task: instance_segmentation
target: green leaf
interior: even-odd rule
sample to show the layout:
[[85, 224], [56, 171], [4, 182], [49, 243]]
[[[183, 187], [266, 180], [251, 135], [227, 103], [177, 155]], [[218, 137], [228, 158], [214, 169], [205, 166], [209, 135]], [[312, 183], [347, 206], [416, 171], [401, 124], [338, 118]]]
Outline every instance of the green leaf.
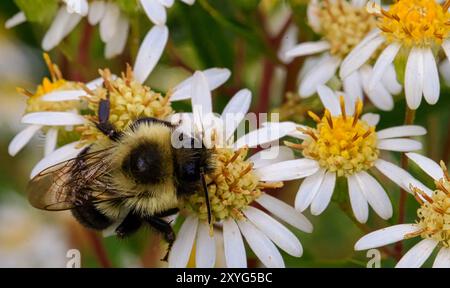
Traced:
[[116, 0], [117, 5], [118, 5], [123, 12], [129, 15], [132, 15], [138, 13], [140, 9], [139, 7], [140, 7], [137, 1], [138, 0]]
[[48, 23], [52, 19], [56, 12], [58, 8], [58, 0], [15, 0], [16, 5], [25, 13], [27, 20], [31, 22], [44, 23]]

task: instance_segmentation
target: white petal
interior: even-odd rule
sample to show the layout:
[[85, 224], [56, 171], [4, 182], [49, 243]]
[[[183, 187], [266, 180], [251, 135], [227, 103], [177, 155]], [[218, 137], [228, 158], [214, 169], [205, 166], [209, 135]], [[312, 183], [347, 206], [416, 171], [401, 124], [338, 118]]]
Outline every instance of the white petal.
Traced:
[[406, 137], [417, 136], [421, 136], [426, 134], [426, 129], [421, 126], [415, 125], [404, 125], [400, 126], [392, 127], [381, 130], [377, 132], [377, 139], [395, 138]]
[[155, 25], [147, 34], [139, 50], [134, 67], [134, 74], [138, 82], [143, 83], [148, 77], [159, 60], [167, 43], [168, 37], [169, 32], [167, 27], [163, 26]]
[[279, 218], [289, 224], [304, 232], [310, 233], [313, 231], [313, 227], [310, 221], [302, 214], [294, 209], [289, 205], [276, 198], [264, 193], [256, 200], [259, 204], [270, 212], [275, 216]]
[[377, 148], [383, 150], [393, 151], [400, 152], [407, 152], [414, 151], [422, 149], [422, 143], [418, 141], [410, 139], [398, 138], [395, 138], [391, 139], [383, 139], [378, 142]]
[[8, 152], [11, 156], [15, 156], [31, 139], [42, 127], [41, 125], [31, 125], [26, 128], [17, 134], [10, 143], [8, 148]]
[[12, 28], [23, 23], [27, 21], [25, 13], [21, 11], [14, 15], [5, 22], [5, 28], [8, 29]]
[[245, 213], [244, 214], [253, 224], [279, 247], [287, 253], [295, 257], [300, 257], [303, 252], [302, 246], [296, 236], [284, 226], [274, 219], [265, 213], [258, 209], [250, 206], [241, 212]]
[[165, 7], [157, 0], [140, 0], [140, 2], [144, 10], [148, 17], [153, 23], [157, 25], [161, 25], [165, 24], [167, 16], [166, 13]]
[[168, 262], [168, 266], [171, 268], [185, 268], [189, 260], [191, 253], [197, 230], [199, 220], [194, 216], [190, 214], [183, 223], [178, 233], [177, 238], [174, 243], [169, 255]]
[[270, 181], [268, 182], [285, 181], [299, 179], [309, 176], [315, 173], [319, 170], [319, 165], [317, 161], [309, 159], [298, 159], [294, 160], [291, 160], [278, 163], [257, 169], [255, 171], [261, 181]]
[[68, 31], [76, 25], [74, 25], [75, 20], [81, 20], [81, 16], [77, 14], [72, 14], [68, 13], [65, 7], [61, 7], [58, 11], [50, 27], [46, 33], [42, 41], [42, 47], [45, 51], [49, 51], [58, 45], [62, 40], [70, 31]]
[[394, 105], [393, 97], [389, 92], [383, 85], [382, 83], [377, 83], [370, 91], [369, 86], [370, 80], [372, 77], [372, 69], [369, 65], [365, 65], [358, 71], [360, 71], [363, 84], [363, 88], [368, 97], [375, 106], [380, 109], [385, 111], [389, 111], [393, 109]]
[[380, 117], [380, 115], [379, 114], [371, 113], [366, 113], [360, 118], [364, 121], [371, 126], [375, 126], [379, 123]]
[[423, 81], [423, 93], [424, 97], [428, 104], [432, 105], [436, 104], [439, 98], [440, 92], [440, 85], [439, 74], [438, 72], [435, 58], [430, 48], [426, 48], [428, 49], [424, 49], [423, 56], [423, 67], [424, 71], [423, 72], [426, 77]]
[[305, 178], [300, 186], [295, 199], [295, 208], [302, 212], [307, 209], [307, 207], [311, 204], [317, 193], [324, 179], [325, 173], [326, 172], [324, 169], [320, 169], [312, 175]]
[[442, 247], [438, 253], [433, 264], [433, 268], [450, 268], [450, 248]]
[[289, 148], [285, 146], [274, 146], [268, 149], [262, 150], [256, 153], [249, 158], [248, 159], [249, 162], [253, 163], [253, 169], [257, 169], [266, 166], [280, 162], [294, 159], [294, 152]]
[[223, 231], [224, 243], [225, 257], [226, 263], [228, 268], [246, 268], [247, 266], [246, 252], [242, 236], [237, 225], [233, 219], [228, 219], [223, 222]]
[[341, 66], [339, 74], [342, 80], [353, 72], [359, 69], [362, 65], [366, 63], [372, 55], [385, 40], [383, 36], [381, 36], [379, 30], [375, 33], [371, 33], [359, 44], [351, 51], [343, 61]]
[[89, 7], [88, 4], [87, 0], [64, 0], [64, 1], [66, 4], [66, 8], [69, 13], [76, 13], [81, 15], [82, 16], [87, 16]]
[[[296, 124], [291, 122], [285, 122], [277, 123], [273, 122], [268, 125], [258, 129], [254, 130], [239, 138], [234, 144], [235, 150], [245, 146], [251, 147], [255, 147], [259, 145], [263, 145], [269, 143], [273, 146], [278, 146], [278, 143], [273, 143], [281, 138], [286, 136], [296, 130]], [[267, 146], [262, 148], [268, 148]]]
[[195, 0], [181, 0], [182, 2], [189, 5], [193, 5], [195, 2]]
[[24, 115], [22, 119], [22, 123], [29, 124], [34, 124], [48, 126], [61, 126], [76, 125], [80, 125], [86, 123], [86, 119], [82, 116], [74, 113], [68, 112], [35, 112]]
[[421, 229], [415, 224], [400, 224], [392, 226], [372, 232], [359, 239], [355, 245], [354, 249], [358, 251], [385, 246], [402, 240], [404, 239], [405, 235], [416, 232]]
[[105, 10], [104, 15], [100, 22], [100, 28], [99, 28], [101, 40], [106, 43], [107, 42], [111, 40], [114, 36], [118, 28], [119, 19], [121, 13], [119, 8], [115, 3], [109, 2], [107, 2]]
[[355, 175], [360, 188], [363, 193], [369, 204], [380, 217], [386, 220], [392, 217], [393, 211], [392, 205], [389, 198], [384, 189], [374, 177], [364, 171], [360, 171]]
[[444, 42], [443, 40], [442, 47], [446, 55], [448, 60], [450, 61], [450, 39], [446, 39]]
[[52, 128], [48, 130], [46, 134], [44, 154], [46, 156], [50, 155], [55, 149], [57, 144], [58, 130], [59, 129], [53, 128]]
[[81, 97], [89, 95], [83, 90], [62, 90], [60, 91], [54, 91], [49, 93], [42, 96], [40, 100], [45, 101], [53, 102], [53, 101], [57, 102], [62, 101], [77, 101], [81, 99]]
[[129, 29], [129, 22], [127, 18], [123, 15], [121, 15], [118, 21], [118, 26], [115, 34], [107, 43], [106, 41], [105, 53], [105, 57], [106, 59], [110, 59], [118, 55], [122, 54], [126, 45], [128, 37]]
[[420, 268], [425, 262], [429, 257], [438, 243], [438, 242], [432, 239], [424, 239], [411, 248], [400, 260], [397, 264], [395, 268]]
[[336, 181], [336, 173], [328, 171], [325, 175], [321, 185], [318, 191], [311, 204], [311, 215], [320, 215], [328, 206], [331, 200], [332, 195], [335, 187]]
[[174, 0], [158, 0], [162, 5], [168, 8], [172, 7], [174, 3]]
[[422, 48], [413, 47], [410, 52], [407, 63], [406, 67], [405, 76], [405, 90], [406, 100], [409, 108], [415, 110], [420, 106], [424, 85], [424, 54]]
[[403, 88], [401, 84], [397, 81], [397, 76], [394, 65], [392, 64], [387, 67], [387, 68], [382, 78], [383, 85], [384, 85], [390, 94], [394, 94], [395, 95], [400, 94]]
[[341, 115], [341, 111], [340, 104], [338, 97], [328, 86], [320, 85], [317, 90], [319, 96], [325, 108], [329, 110], [332, 116], [336, 116]]
[[346, 97], [347, 95], [346, 103], [345, 101], [346, 106], [350, 106], [353, 110], [347, 112], [350, 114], [353, 114], [354, 106], [357, 100], [362, 100], [363, 98], [363, 94], [362, 79], [361, 79], [359, 71], [356, 71], [352, 73], [347, 77], [343, 79], [343, 87]]
[[407, 157], [416, 163], [421, 169], [435, 180], [438, 181], [444, 177], [444, 173], [442, 169], [439, 164], [438, 164], [431, 159], [422, 155], [415, 153], [409, 152], [411, 153], [406, 153]]
[[[91, 90], [94, 90], [103, 85], [103, 83], [104, 79], [101, 77], [99, 77], [87, 83], [86, 82], [86, 87]], [[112, 76], [111, 74], [111, 79], [114, 80], [118, 77], [117, 76], [113, 74]]]
[[347, 177], [348, 182], [349, 196], [352, 208], [354, 214], [356, 219], [361, 223], [366, 223], [368, 219], [369, 211], [368, 203], [364, 196], [364, 194], [361, 190], [361, 188], [358, 183], [354, 175], [350, 175], [352, 176]]
[[378, 159], [375, 163], [375, 167], [384, 175], [399, 186], [400, 187], [407, 191], [411, 193], [409, 187], [406, 187], [404, 181], [409, 178], [413, 178], [411, 174], [410, 174], [405, 170], [401, 168], [396, 165], [382, 159]]
[[52, 166], [68, 160], [76, 157], [85, 147], [77, 147], [81, 144], [78, 142], [73, 142], [62, 147], [56, 150], [38, 162], [32, 170], [30, 178], [33, 178], [42, 171]]
[[448, 59], [444, 59], [439, 66], [439, 69], [440, 73], [444, 80], [446, 85], [449, 86], [450, 86], [450, 62]]
[[106, 10], [106, 2], [104, 1], [93, 1], [89, 6], [88, 22], [92, 25], [96, 25], [100, 22], [104, 15]]
[[[207, 78], [210, 89], [213, 90], [220, 86], [228, 80], [231, 75], [230, 69], [222, 68], [211, 68], [206, 70], [202, 71], [205, 77]], [[187, 99], [191, 98], [191, 87], [193, 79], [193, 75], [179, 84], [172, 90], [172, 94], [170, 100], [175, 101]]]
[[316, 42], [305, 42], [298, 45], [286, 52], [285, 56], [289, 58], [295, 57], [299, 57], [318, 53], [323, 52], [330, 49], [330, 45], [328, 41], [318, 41]]
[[318, 86], [326, 84], [335, 74], [338, 67], [341, 61], [338, 57], [328, 56], [321, 60], [312, 70], [308, 72], [302, 80], [299, 89], [299, 93], [301, 97], [305, 98], [311, 96], [316, 93]]
[[215, 264], [216, 256], [216, 245], [214, 237], [210, 235], [210, 226], [206, 222], [200, 221], [198, 225], [198, 228], [196, 242], [196, 253], [195, 262], [197, 268], [213, 268]]
[[284, 268], [284, 262], [282, 257], [280, 253], [272, 241], [259, 230], [249, 221], [245, 220], [241, 221], [238, 221], [238, 225], [242, 233], [250, 247], [263, 264], [268, 268]]
[[297, 42], [298, 36], [298, 27], [295, 25], [291, 24], [285, 34], [283, 35], [278, 53], [278, 57], [283, 63], [288, 64], [293, 61], [293, 57], [287, 57], [285, 53], [293, 48], [294, 48]]
[[196, 127], [199, 131], [203, 131], [203, 126], [205, 121], [205, 117], [209, 117], [212, 112], [212, 99], [210, 89], [206, 78], [202, 72], [198, 71], [193, 75], [192, 93], [191, 91], [192, 99], [192, 108]]
[[377, 86], [375, 85], [379, 85], [382, 78], [384, 74], [388, 67], [392, 64], [394, 59], [398, 53], [401, 47], [401, 44], [394, 42], [385, 48], [378, 58], [374, 66], [373, 70], [372, 77], [369, 83], [369, 90], [371, 91]]
[[251, 101], [251, 91], [247, 89], [243, 89], [236, 93], [233, 97], [228, 103], [222, 112], [221, 117], [224, 122], [225, 126], [225, 139], [229, 139], [242, 121], [245, 117], [250, 107]]

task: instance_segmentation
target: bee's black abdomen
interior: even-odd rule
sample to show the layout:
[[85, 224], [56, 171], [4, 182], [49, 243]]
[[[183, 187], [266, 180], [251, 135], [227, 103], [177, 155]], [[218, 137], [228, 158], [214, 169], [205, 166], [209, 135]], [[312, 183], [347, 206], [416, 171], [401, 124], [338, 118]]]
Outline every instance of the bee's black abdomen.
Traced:
[[81, 224], [87, 228], [98, 230], [103, 230], [110, 226], [113, 222], [111, 219], [104, 215], [92, 204], [88, 204], [75, 208], [71, 210], [73, 215], [78, 221]]

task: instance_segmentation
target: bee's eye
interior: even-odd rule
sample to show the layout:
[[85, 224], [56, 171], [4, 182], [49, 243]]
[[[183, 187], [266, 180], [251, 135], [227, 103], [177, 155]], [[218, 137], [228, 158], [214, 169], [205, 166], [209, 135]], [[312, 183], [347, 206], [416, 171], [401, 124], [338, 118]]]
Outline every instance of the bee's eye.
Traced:
[[141, 145], [131, 151], [129, 155], [125, 160], [122, 165], [122, 169], [135, 179], [135, 181], [142, 184], [147, 184], [156, 183], [160, 182], [163, 175], [161, 167], [162, 159], [157, 147], [148, 144], [146, 145]]
[[183, 171], [181, 172], [183, 172], [181, 176], [185, 181], [196, 181], [200, 179], [200, 170], [197, 161], [192, 161], [184, 164], [182, 169]]

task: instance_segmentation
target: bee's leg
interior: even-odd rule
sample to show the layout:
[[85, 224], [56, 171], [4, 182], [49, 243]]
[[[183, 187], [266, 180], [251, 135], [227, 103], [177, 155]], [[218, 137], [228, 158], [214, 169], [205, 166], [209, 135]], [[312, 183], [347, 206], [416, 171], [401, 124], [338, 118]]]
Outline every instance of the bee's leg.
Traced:
[[172, 228], [170, 224], [164, 220], [157, 217], [151, 216], [152, 217], [147, 217], [146, 220], [151, 226], [163, 234], [165, 239], [168, 243], [169, 245], [165, 257], [160, 260], [164, 261], [168, 260], [169, 253], [172, 247], [175, 240], [175, 233]]
[[170, 216], [175, 214], [179, 212], [179, 208], [174, 208], [164, 211], [161, 212], [153, 215], [155, 217], [161, 218]]
[[96, 123], [96, 127], [104, 134], [110, 138], [111, 140], [116, 141], [120, 139], [121, 135], [109, 121], [110, 111], [110, 100], [108, 99], [102, 99], [99, 104], [98, 111], [98, 123]]
[[142, 222], [141, 218], [130, 212], [119, 226], [115, 229], [116, 235], [120, 238], [124, 238], [128, 236], [129, 236], [135, 232], [141, 227], [142, 223]]

